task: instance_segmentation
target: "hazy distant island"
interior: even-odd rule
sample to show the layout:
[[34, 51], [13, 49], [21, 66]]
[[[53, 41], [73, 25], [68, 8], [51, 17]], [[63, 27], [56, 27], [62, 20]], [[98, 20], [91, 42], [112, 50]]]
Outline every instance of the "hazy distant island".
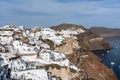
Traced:
[[103, 37], [107, 38], [120, 37], [120, 28], [113, 28], [101, 27], [93, 26], [95, 27], [91, 27], [90, 29], [94, 34], [99, 35]]

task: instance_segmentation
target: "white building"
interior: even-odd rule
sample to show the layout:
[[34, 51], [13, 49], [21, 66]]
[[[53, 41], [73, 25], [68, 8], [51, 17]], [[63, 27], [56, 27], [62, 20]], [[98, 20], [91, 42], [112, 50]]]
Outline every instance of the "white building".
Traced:
[[49, 28], [44, 28], [42, 29], [41, 30], [41, 34], [45, 37], [51, 37], [55, 36], [56, 32], [56, 31]]
[[57, 62], [66, 60], [66, 56], [64, 54], [55, 52], [50, 50], [42, 49], [40, 53], [41, 60], [42, 59], [48, 61], [53, 61]]
[[23, 42], [19, 40], [15, 40], [14, 42], [13, 40], [13, 44], [12, 42], [14, 50], [18, 53], [22, 55], [27, 55], [36, 54], [35, 47], [31, 45], [23, 43]]
[[72, 30], [68, 30], [70, 29], [66, 30], [58, 31], [56, 32], [62, 35], [62, 36], [66, 38], [66, 37], [70, 37], [78, 34], [83, 33], [86, 31], [82, 29]]
[[47, 61], [54, 60], [55, 59], [54, 55], [50, 50], [42, 49], [40, 53], [40, 58]]
[[0, 59], [0, 68], [1, 66], [4, 62], [4, 60], [1, 56]]
[[45, 28], [41, 30], [41, 33], [40, 33], [43, 39], [48, 39], [54, 42], [55, 44], [60, 45], [61, 43], [64, 39], [63, 37], [59, 35], [60, 36], [55, 35], [57, 34], [55, 30], [49, 28]]
[[0, 66], [3, 66], [8, 65], [8, 59], [4, 56], [6, 55], [1, 54], [0, 57]]
[[10, 44], [13, 39], [12, 35], [13, 35], [14, 30], [12, 29], [0, 29], [0, 42], [3, 44]]

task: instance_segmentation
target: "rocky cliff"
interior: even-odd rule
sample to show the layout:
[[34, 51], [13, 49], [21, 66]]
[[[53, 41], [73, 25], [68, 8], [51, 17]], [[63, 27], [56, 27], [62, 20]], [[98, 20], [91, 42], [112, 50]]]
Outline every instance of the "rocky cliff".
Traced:
[[[82, 80], [86, 79], [84, 80], [89, 80], [87, 79], [92, 78], [92, 80], [117, 80], [117, 79], [112, 69], [110, 69], [100, 62], [100, 59], [95, 55], [91, 52], [86, 52], [86, 55], [84, 55], [82, 53], [77, 54], [73, 55], [68, 55], [68, 59], [73, 63], [77, 65], [76, 66], [80, 68], [82, 71], [83, 69], [84, 75], [84, 79]], [[81, 54], [82, 54], [82, 56], [80, 55]]]
[[[90, 30], [84, 29], [87, 30], [83, 33], [75, 35], [77, 37], [75, 38], [69, 38], [65, 39], [61, 45], [56, 47], [55, 50], [56, 51], [60, 52], [65, 53], [68, 59], [77, 66], [80, 70], [78, 73], [79, 75], [77, 77], [78, 79], [87, 80], [117, 80], [117, 79], [113, 71], [113, 70], [110, 69], [100, 62], [100, 60], [95, 54], [94, 55], [92, 51], [101, 50], [99, 51], [106, 50], [107, 50], [111, 48], [111, 46], [104, 40], [105, 39], [101, 37], [96, 35], [97, 34], [93, 34]], [[56, 27], [54, 26], [55, 30], [57, 26]], [[67, 25], [68, 26], [71, 24]], [[66, 26], [65, 24], [64, 26]], [[73, 26], [72, 24], [71, 26]], [[72, 78], [71, 80], [73, 80]], [[63, 27], [63, 24], [62, 25]], [[60, 28], [60, 25], [59, 26]], [[80, 76], [81, 75], [83, 76]]]
[[52, 26], [51, 29], [53, 29], [57, 31], [60, 31], [69, 29], [73, 30], [74, 29], [79, 29], [80, 28], [86, 30], [82, 25], [71, 24], [63, 23], [61, 24], [56, 26]]
[[62, 45], [56, 47], [55, 50], [60, 52], [61, 53], [65, 53], [63, 54], [69, 55], [73, 53], [74, 53], [75, 49], [79, 49], [80, 47], [78, 41], [72, 37], [71, 38], [67, 38], [64, 40]]
[[89, 77], [91, 77], [96, 80], [117, 80], [113, 71], [111, 71], [113, 70], [106, 67], [106, 66], [101, 63], [100, 62], [95, 56], [93, 53], [89, 52], [88, 55], [88, 57], [83, 57], [82, 60], [83, 64], [81, 65], [82, 69], [84, 69], [86, 73], [87, 73]]
[[99, 27], [91, 27], [90, 30], [95, 34], [99, 35], [103, 37], [120, 37], [120, 29], [118, 28], [113, 28]]
[[108, 42], [106, 42], [104, 38], [92, 33], [90, 30], [85, 30], [87, 31], [81, 34], [76, 35], [78, 40], [79, 45], [85, 48], [91, 50], [89, 51], [103, 50], [107, 50], [111, 48], [111, 47]]

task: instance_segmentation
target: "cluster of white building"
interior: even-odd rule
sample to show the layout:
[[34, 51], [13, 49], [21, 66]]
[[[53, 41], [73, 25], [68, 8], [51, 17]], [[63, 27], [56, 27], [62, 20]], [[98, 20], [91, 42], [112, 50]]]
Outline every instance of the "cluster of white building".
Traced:
[[[57, 45], [60, 45], [65, 38], [68, 37], [84, 32], [85, 31], [81, 29], [70, 31], [71, 30], [64, 31], [64, 30], [60, 32], [61, 31], [56, 31], [49, 28], [41, 28], [38, 30], [37, 28], [31, 29], [26, 29], [22, 26], [17, 27], [9, 26], [5, 26], [0, 28], [0, 70], [1, 68], [0, 75], [0, 80], [4, 79], [5, 80], [7, 79], [7, 75], [11, 73], [11, 76], [9, 75], [12, 79], [20, 79], [43, 80], [49, 80], [48, 75], [47, 77], [47, 72], [44, 68], [40, 69], [35, 69], [39, 66], [43, 66], [47, 64], [57, 64], [61, 66], [65, 66], [78, 70], [77, 67], [72, 64], [66, 57], [63, 53], [58, 53], [51, 50], [50, 51], [50, 47], [48, 44], [41, 41], [40, 38], [44, 39], [48, 39], [52, 41]], [[7, 70], [10, 69], [10, 71], [6, 74], [5, 75], [4, 71]], [[3, 68], [7, 65], [6, 69]], [[53, 80], [59, 80], [57, 78]], [[33, 72], [35, 71], [36, 73]], [[60, 35], [57, 35], [58, 34]]]

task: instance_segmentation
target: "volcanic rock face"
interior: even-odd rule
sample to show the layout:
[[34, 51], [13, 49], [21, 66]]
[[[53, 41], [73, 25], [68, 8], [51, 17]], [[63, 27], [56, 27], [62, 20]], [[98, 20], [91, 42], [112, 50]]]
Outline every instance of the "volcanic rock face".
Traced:
[[[91, 52], [93, 51], [100, 50], [102, 50], [100, 51], [109, 49], [112, 47], [104, 40], [105, 39], [101, 37], [94, 34], [89, 30], [85, 29], [87, 30], [83, 33], [76, 35], [77, 39], [73, 38], [69, 38], [64, 40], [62, 45], [60, 46], [58, 46], [54, 49], [60, 52], [62, 52], [66, 54], [67, 58], [81, 70], [79, 73], [80, 74], [83, 76], [82, 80], [117, 80], [117, 79], [114, 73], [111, 69], [108, 68], [100, 62], [100, 60], [96, 55]], [[56, 29], [55, 26], [54, 28]], [[66, 26], [65, 24], [64, 26]], [[67, 26], [69, 26], [68, 24]], [[81, 77], [80, 75], [79, 77]]]
[[[89, 78], [92, 78], [94, 80], [117, 80], [115, 75], [113, 71], [111, 71], [113, 70], [106, 67], [106, 66], [101, 63], [99, 58], [91, 52], [87, 52], [87, 55], [80, 56], [79, 54], [73, 55], [69, 55], [68, 58], [72, 63], [76, 64], [76, 66], [80, 68], [80, 69], [84, 71], [84, 77], [87, 76], [87, 80], [89, 80]], [[80, 54], [82, 54], [81, 52]], [[76, 58], [73, 58], [74, 57]]]
[[91, 27], [90, 30], [95, 34], [99, 35], [103, 37], [120, 37], [120, 29], [118, 28], [113, 28], [99, 27]]
[[101, 37], [94, 34], [89, 30], [88, 29], [85, 33], [79, 34], [77, 36], [80, 47], [81, 46], [86, 47], [84, 48], [88, 49], [92, 51], [97, 50], [106, 50], [111, 48], [111, 46], [104, 40], [105, 39]]
[[88, 57], [84, 58], [82, 58], [83, 66], [82, 64], [82, 69], [84, 69], [88, 75], [90, 77], [91, 77], [96, 80], [117, 80], [115, 76], [114, 77], [114, 72], [110, 69], [106, 67], [106, 66], [101, 63], [100, 62], [100, 61], [96, 59], [95, 55], [93, 53], [89, 52]]
[[52, 26], [51, 29], [53, 29], [57, 31], [59, 31], [71, 29], [72, 30], [76, 29], [80, 29], [87, 30], [81, 25], [69, 24], [64, 23], [56, 26]]
[[75, 38], [71, 37], [72, 38], [66, 38], [63, 42], [63, 44], [55, 48], [55, 50], [60, 52], [61, 53], [65, 53], [67, 55], [74, 53], [74, 49], [79, 49], [80, 47], [77, 40]]
[[55, 68], [54, 69], [50, 68], [49, 71], [50, 72], [54, 75], [61, 78], [63, 80], [72, 80], [73, 76], [76, 77], [76, 74], [75, 73], [71, 73], [69, 69], [70, 68], [67, 68], [63, 67], [65, 68], [60, 68], [60, 70], [59, 70]]

